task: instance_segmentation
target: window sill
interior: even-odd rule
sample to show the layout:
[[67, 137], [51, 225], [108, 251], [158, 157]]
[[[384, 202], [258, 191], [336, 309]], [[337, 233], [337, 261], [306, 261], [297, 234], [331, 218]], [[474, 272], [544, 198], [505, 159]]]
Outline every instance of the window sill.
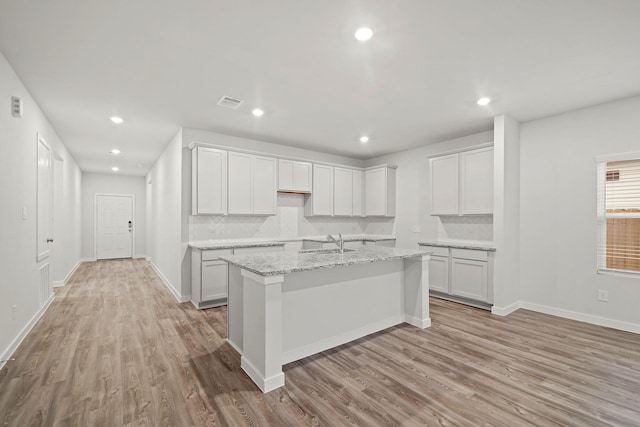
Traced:
[[603, 269], [598, 269], [596, 274], [607, 275], [626, 277], [640, 279], [640, 272], [636, 272], [628, 270]]

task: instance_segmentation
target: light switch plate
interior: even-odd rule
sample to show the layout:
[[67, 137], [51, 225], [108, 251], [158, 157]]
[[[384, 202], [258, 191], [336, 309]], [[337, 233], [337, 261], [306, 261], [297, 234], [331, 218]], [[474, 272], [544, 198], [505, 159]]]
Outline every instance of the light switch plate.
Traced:
[[28, 207], [24, 206], [22, 208], [22, 219], [25, 220], [27, 219], [27, 208]]

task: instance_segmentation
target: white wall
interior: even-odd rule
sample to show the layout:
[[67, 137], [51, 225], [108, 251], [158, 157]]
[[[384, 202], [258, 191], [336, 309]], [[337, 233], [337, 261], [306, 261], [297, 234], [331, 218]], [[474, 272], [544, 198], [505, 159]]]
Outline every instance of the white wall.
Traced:
[[[377, 164], [386, 163], [397, 165], [397, 205], [394, 230], [390, 231], [396, 235], [398, 247], [416, 249], [418, 240], [451, 238], [458, 239], [491, 241], [493, 236], [491, 216], [485, 216], [461, 218], [449, 218], [443, 219], [429, 215], [430, 207], [429, 167], [428, 157], [449, 151], [462, 149], [476, 145], [491, 142], [493, 138], [493, 132], [485, 132], [455, 139], [375, 158], [366, 162], [366, 166], [373, 166]], [[365, 226], [365, 233], [378, 233], [380, 224], [372, 222]], [[422, 230], [418, 233], [413, 232], [413, 226], [418, 226]]]
[[184, 250], [181, 240], [181, 228], [182, 220], [181, 216], [182, 178], [182, 131], [179, 131], [169, 143], [146, 177], [148, 202], [147, 217], [150, 228], [147, 234], [147, 248], [151, 258], [152, 265], [170, 287], [175, 296], [179, 298], [184, 295], [189, 295], [188, 284], [184, 284], [184, 292], [181, 277], [181, 266]]
[[[60, 248], [53, 259], [59, 264], [52, 269], [55, 281], [62, 280], [70, 273], [80, 260], [80, 203], [81, 173], [76, 163], [36, 103], [4, 57], [0, 53], [0, 99], [3, 105], [0, 109], [0, 197], [2, 203], [0, 210], [0, 359], [4, 359], [14, 349], [15, 341], [41, 309], [38, 290], [39, 274], [36, 258], [36, 187], [37, 134], [40, 133], [51, 146], [60, 160], [57, 164], [62, 166], [62, 177], [61, 197], [65, 204], [61, 209], [65, 219], [54, 218], [55, 235], [64, 235], [65, 239], [54, 243], [54, 248]], [[11, 116], [9, 105], [11, 96], [21, 97], [23, 101], [23, 118], [19, 119]], [[27, 209], [27, 220], [22, 219], [22, 207]], [[15, 304], [16, 318], [11, 315]]]
[[[596, 171], [594, 156], [640, 150], [640, 96], [572, 112], [521, 124], [520, 235], [521, 242], [520, 277], [524, 301], [534, 304], [534, 308], [585, 320], [640, 332], [640, 279], [596, 274]], [[599, 289], [609, 291], [609, 302], [599, 302], [596, 295]]]
[[82, 258], [87, 259], [95, 259], [95, 194], [124, 195], [133, 195], [135, 199], [135, 207], [133, 228], [134, 232], [134, 246], [133, 257], [145, 257], [147, 253], [146, 248], [146, 189], [145, 178], [140, 176], [128, 176], [113, 174], [88, 173], [82, 172]]

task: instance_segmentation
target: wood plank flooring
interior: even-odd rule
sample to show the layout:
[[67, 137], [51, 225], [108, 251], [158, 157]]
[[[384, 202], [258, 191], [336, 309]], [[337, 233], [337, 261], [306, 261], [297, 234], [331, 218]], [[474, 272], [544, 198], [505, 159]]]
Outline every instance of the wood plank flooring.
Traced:
[[478, 309], [436, 299], [431, 299], [432, 328], [423, 331], [408, 325], [398, 326], [285, 366], [286, 387], [263, 395], [240, 369], [239, 356], [226, 342], [226, 308], [198, 311], [190, 304], [178, 304], [144, 260], [119, 260], [83, 263], [66, 286], [56, 290], [56, 300], [15, 353], [15, 359], [0, 371], [0, 425], [17, 426], [338, 426], [348, 425], [371, 426], [523, 426], [640, 426], [640, 336], [522, 310], [503, 318]]

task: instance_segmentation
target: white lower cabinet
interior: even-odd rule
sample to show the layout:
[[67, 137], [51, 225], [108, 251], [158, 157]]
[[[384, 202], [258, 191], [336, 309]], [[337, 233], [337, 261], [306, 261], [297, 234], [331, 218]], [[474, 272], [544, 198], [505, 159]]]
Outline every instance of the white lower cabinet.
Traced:
[[445, 296], [460, 302], [489, 304], [493, 303], [493, 251], [473, 249], [462, 249], [436, 246], [420, 245], [422, 249], [431, 251], [432, 255], [429, 264], [429, 290], [435, 292], [434, 296]]
[[234, 254], [238, 255], [245, 254], [265, 252], [272, 252], [285, 250], [283, 244], [278, 246], [258, 247], [253, 247], [230, 249], [202, 250], [196, 248], [192, 248], [191, 259], [192, 266], [191, 273], [191, 300], [194, 306], [199, 309], [214, 307], [227, 304], [228, 290], [229, 270], [227, 262], [219, 259], [220, 256]]

